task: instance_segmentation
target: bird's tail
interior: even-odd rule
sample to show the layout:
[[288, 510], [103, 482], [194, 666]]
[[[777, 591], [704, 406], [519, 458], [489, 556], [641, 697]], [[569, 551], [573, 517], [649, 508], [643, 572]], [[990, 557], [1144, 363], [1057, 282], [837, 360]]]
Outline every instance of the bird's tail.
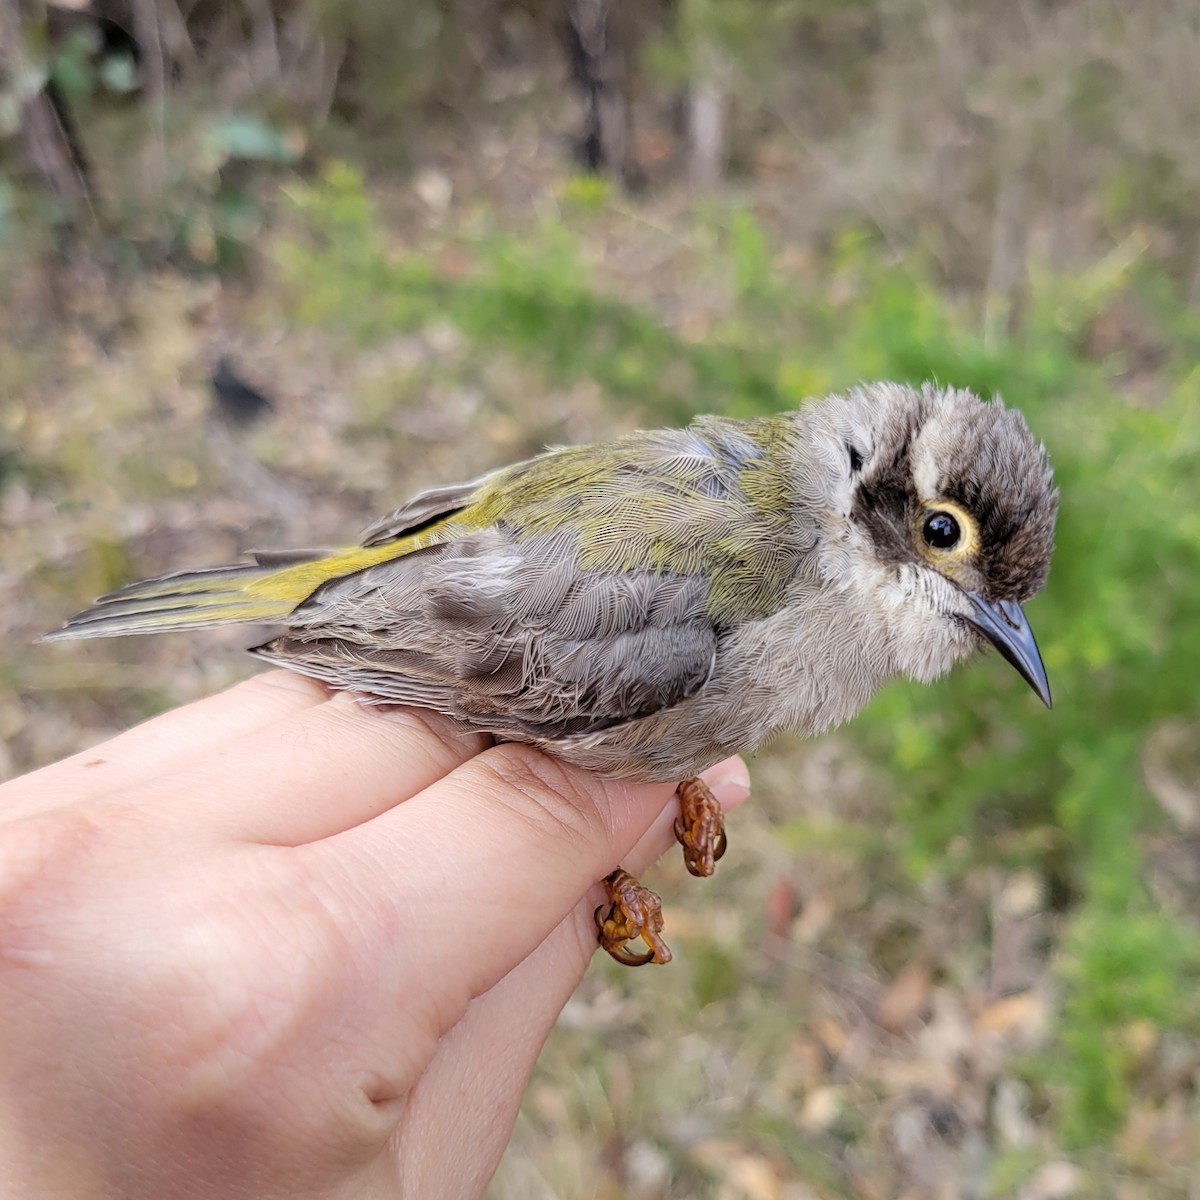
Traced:
[[370, 566], [396, 554], [394, 547], [334, 551], [300, 551], [277, 554], [256, 552], [253, 562], [168, 574], [126, 586], [101, 598], [40, 640], [78, 639], [204, 628], [231, 623], [270, 623], [282, 621], [324, 581]]

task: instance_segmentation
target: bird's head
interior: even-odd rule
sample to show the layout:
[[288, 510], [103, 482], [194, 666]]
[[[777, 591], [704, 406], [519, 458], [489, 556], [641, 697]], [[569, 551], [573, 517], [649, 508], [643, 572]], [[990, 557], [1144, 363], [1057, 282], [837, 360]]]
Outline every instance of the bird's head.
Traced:
[[860, 546], [902, 590], [910, 615], [953, 632], [956, 651], [982, 638], [997, 648], [1049, 707], [1050, 692], [1040, 654], [1021, 606], [1042, 588], [1049, 571], [1058, 498], [1044, 447], [1035, 441], [1021, 414], [996, 400], [986, 403], [966, 390], [876, 384], [849, 392], [837, 426], [846, 477], [844, 512]]

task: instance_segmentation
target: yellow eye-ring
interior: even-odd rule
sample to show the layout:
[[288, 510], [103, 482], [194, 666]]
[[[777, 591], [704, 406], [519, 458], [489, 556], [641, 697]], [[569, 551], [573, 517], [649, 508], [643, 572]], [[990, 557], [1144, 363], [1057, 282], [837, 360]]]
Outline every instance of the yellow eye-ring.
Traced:
[[927, 504], [920, 526], [920, 536], [925, 546], [938, 557], [964, 558], [975, 552], [978, 546], [978, 527], [971, 515], [958, 504], [944, 499]]

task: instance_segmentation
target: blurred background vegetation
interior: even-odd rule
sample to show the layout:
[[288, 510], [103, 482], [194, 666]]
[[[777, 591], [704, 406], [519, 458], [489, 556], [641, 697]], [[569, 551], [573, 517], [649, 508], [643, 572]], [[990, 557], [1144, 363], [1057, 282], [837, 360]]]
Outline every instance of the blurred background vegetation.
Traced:
[[1200, 1160], [1200, 374], [1200, 9], [1180, 0], [482, 0], [69, 0], [0, 0], [0, 770], [25, 771], [248, 672], [242, 631], [69, 647], [32, 646], [32, 638], [98, 593], [139, 575], [234, 558], [248, 547], [335, 543], [418, 487], [471, 475], [541, 448], [712, 411], [750, 416], [865, 379], [942, 380], [1019, 404], [1050, 448], [1063, 493], [1058, 549], [1048, 590], [1029, 607], [1056, 695], [1049, 715], [995, 656], [931, 688], [894, 685], [852, 727], [812, 744], [784, 740], [756, 756], [754, 802], [734, 820], [731, 852], [710, 886], [688, 882], [674, 859], [659, 870], [677, 962], [634, 974], [597, 962], [545, 1052], [493, 1193], [498, 1198], [1120, 1197], [1195, 1198]]

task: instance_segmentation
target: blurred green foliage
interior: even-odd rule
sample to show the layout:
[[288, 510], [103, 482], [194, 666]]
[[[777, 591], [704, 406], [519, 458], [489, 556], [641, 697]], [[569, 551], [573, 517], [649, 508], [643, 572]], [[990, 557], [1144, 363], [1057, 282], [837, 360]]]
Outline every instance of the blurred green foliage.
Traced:
[[733, 395], [762, 410], [769, 407], [776, 393], [771, 365], [744, 347], [717, 340], [685, 345], [650, 314], [606, 296], [589, 283], [589, 273], [570, 225], [554, 219], [540, 224], [534, 238], [496, 231], [472, 248], [473, 271], [456, 279], [438, 271], [431, 257], [414, 251], [398, 258], [385, 252], [386, 239], [363, 190], [361, 177], [346, 165], [328, 168], [321, 187], [296, 186], [289, 194], [316, 236], [285, 241], [278, 251], [299, 292], [297, 315], [315, 324], [339, 324], [365, 343], [439, 319], [452, 322], [476, 344], [505, 348], [534, 358], [550, 379], [560, 384], [594, 378], [614, 399], [639, 403], [666, 420], [683, 420], [700, 411], [721, 409]]
[[[995, 346], [982, 339], [978, 313], [947, 303], [918, 257], [901, 263], [870, 233], [848, 229], [821, 260], [784, 273], [771, 239], [746, 209], [712, 210], [698, 218], [718, 232], [696, 269], [729, 271], [729, 306], [701, 343], [683, 341], [641, 310], [611, 298], [589, 276], [580, 241], [606, 200], [599, 191], [517, 236], [483, 231], [469, 245], [469, 269], [443, 273], [430, 255], [390, 251], [356, 172], [341, 165], [290, 193], [306, 234], [284, 242], [279, 252], [300, 320], [337, 325], [365, 344], [400, 330], [448, 320], [479, 345], [528, 359], [555, 385], [592, 378], [616, 400], [639, 404], [649, 419], [675, 421], [706, 409], [744, 415], [794, 406], [806, 397], [872, 378], [952, 382], [1020, 406], [1049, 447], [1062, 494], [1057, 551], [1049, 587], [1029, 606], [1055, 692], [1056, 708], [1047, 715], [1007, 666], [990, 660], [930, 688], [900, 683], [886, 690], [853, 727], [873, 758], [894, 770], [903, 802], [907, 868], [916, 876], [965, 870], [984, 861], [1037, 866], [1069, 919], [1061, 977], [1065, 993], [1056, 1053], [1028, 1066], [1028, 1078], [1043, 1089], [1066, 1141], [1083, 1146], [1104, 1143], [1126, 1114], [1134, 1058], [1127, 1032], [1140, 1021], [1187, 1036], [1200, 1036], [1200, 937], [1191, 914], [1170, 913], [1148, 896], [1136, 838], [1159, 820], [1142, 781], [1138, 758], [1148, 733], [1165, 720], [1200, 710], [1200, 641], [1193, 632], [1200, 601], [1200, 374], [1190, 365], [1198, 334], [1193, 318], [1179, 316], [1154, 396], [1135, 401], [1116, 386], [1130, 364], [1086, 351], [1089, 325], [1130, 295], [1166, 314], [1182, 312], [1173, 282], [1145, 264], [1135, 245], [1123, 245], [1078, 278], [1036, 277], [1026, 329], [1019, 341]], [[719, 956], [697, 966], [696, 988], [702, 1003], [727, 994], [729, 964]], [[948, 856], [948, 844], [966, 834], [970, 852]]]

